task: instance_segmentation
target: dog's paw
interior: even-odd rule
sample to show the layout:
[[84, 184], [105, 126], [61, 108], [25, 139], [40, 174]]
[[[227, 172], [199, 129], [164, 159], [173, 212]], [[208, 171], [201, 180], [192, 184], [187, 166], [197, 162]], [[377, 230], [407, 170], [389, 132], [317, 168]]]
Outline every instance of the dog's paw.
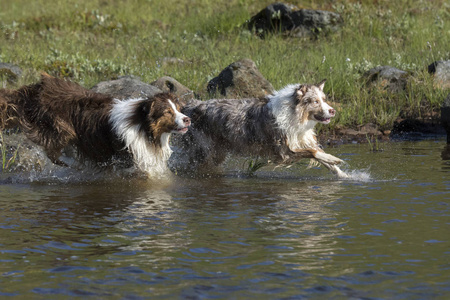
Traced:
[[346, 179], [350, 178], [350, 176], [335, 165], [330, 169], [332, 173], [336, 175], [338, 178], [342, 179]]
[[317, 152], [315, 155], [315, 157], [319, 162], [328, 164], [333, 165], [335, 165], [343, 163], [344, 162], [340, 159], [330, 154], [328, 154], [324, 152]]
[[326, 164], [328, 163], [323, 163], [324, 166], [328, 169], [335, 175], [340, 179], [346, 179], [350, 178], [350, 175], [341, 170], [338, 166], [334, 165]]

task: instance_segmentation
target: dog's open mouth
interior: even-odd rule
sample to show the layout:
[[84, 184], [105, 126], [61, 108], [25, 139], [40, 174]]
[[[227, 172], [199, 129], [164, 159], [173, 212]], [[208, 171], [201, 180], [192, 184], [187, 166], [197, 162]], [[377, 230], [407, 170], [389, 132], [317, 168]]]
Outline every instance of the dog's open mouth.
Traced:
[[188, 131], [188, 127], [180, 127], [182, 128], [177, 128], [175, 132], [177, 133], [184, 134]]
[[332, 118], [325, 118], [319, 115], [314, 115], [314, 118], [318, 121], [324, 124], [326, 124], [330, 123], [331, 119]]

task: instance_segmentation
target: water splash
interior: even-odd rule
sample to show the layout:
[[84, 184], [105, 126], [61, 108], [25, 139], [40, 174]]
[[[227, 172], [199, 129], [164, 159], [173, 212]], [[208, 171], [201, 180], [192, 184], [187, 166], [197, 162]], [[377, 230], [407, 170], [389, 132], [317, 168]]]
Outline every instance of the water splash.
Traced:
[[[68, 152], [66, 156], [61, 157], [61, 160], [71, 167], [64, 167], [53, 164], [47, 157], [42, 148], [32, 143], [24, 136], [20, 134], [6, 135], [6, 143], [13, 149], [17, 149], [17, 145], [21, 145], [19, 148], [18, 158], [15, 164], [7, 171], [0, 172], [0, 183], [22, 184], [27, 183], [61, 184], [76, 183], [90, 183], [121, 180], [145, 179], [152, 182], [168, 182], [173, 177], [169, 175], [165, 178], [148, 179], [144, 175], [137, 172], [135, 168], [124, 169], [120, 168], [113, 168], [104, 170], [77, 162], [73, 153]], [[280, 168], [272, 166], [262, 167], [254, 176], [262, 179], [267, 178], [286, 180], [335, 180], [365, 182], [370, 182], [375, 180], [367, 169], [363, 170], [349, 170], [350, 166], [346, 165], [344, 170], [334, 175], [327, 170], [321, 171], [317, 174], [311, 174], [311, 170], [304, 166], [299, 166], [292, 168]], [[228, 159], [224, 172], [232, 177], [246, 177], [242, 170], [243, 163], [242, 159]]]
[[154, 178], [149, 178], [144, 174], [135, 168], [123, 169], [118, 168], [102, 169], [91, 167], [87, 165], [80, 167], [78, 164], [76, 168], [59, 166], [53, 164], [49, 161], [42, 164], [34, 165], [29, 165], [27, 169], [18, 170], [0, 173], [0, 184], [27, 184], [31, 183], [48, 184], [96, 184], [116, 182], [125, 183], [135, 183], [140, 182], [152, 185], [156, 183], [164, 184], [169, 181], [170, 176]]
[[[0, 184], [18, 184], [35, 183], [56, 184], [79, 183], [87, 183], [119, 180], [142, 179], [148, 179], [143, 173], [139, 172], [133, 167], [127, 169], [110, 167], [112, 168], [103, 169], [87, 164], [82, 164], [75, 159], [75, 154], [68, 151], [65, 156], [59, 158], [70, 167], [56, 165], [49, 160], [42, 148], [32, 143], [21, 134], [13, 134], [7, 136], [8, 140], [4, 141], [10, 151], [17, 151], [18, 153], [15, 163], [5, 170], [0, 170]], [[157, 181], [163, 181], [168, 179], [158, 178]], [[11, 153], [6, 154], [11, 156]]]
[[374, 179], [368, 170], [354, 170], [348, 171], [346, 170], [345, 172], [348, 177], [346, 178], [341, 178], [344, 180], [352, 181], [365, 182], [369, 182], [374, 181]]

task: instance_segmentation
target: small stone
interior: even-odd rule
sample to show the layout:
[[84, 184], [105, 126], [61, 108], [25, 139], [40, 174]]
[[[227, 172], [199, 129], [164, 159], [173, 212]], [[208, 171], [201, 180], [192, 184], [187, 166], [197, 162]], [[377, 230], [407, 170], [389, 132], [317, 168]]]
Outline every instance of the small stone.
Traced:
[[446, 60], [448, 61], [438, 61], [434, 62], [428, 66], [428, 72], [434, 76], [434, 82], [435, 86], [436, 86], [443, 89], [450, 88], [450, 60]]
[[22, 74], [22, 69], [19, 67], [15, 65], [8, 63], [1, 63], [0, 61], [0, 77], [2, 77], [11, 83], [15, 83], [19, 79]]
[[405, 71], [389, 66], [378, 66], [367, 71], [363, 76], [366, 80], [367, 84], [372, 86], [376, 85], [380, 86], [384, 89], [392, 93], [396, 93], [403, 92], [406, 90], [409, 74]]

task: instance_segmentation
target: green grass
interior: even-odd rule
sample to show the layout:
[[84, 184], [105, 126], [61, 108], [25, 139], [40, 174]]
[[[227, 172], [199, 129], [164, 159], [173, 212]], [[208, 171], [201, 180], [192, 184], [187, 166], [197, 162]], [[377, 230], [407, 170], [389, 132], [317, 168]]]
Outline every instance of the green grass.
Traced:
[[[36, 81], [41, 70], [53, 75], [68, 77], [89, 88], [100, 81], [128, 74], [136, 75], [149, 82], [166, 75], [173, 77], [206, 99], [206, 83], [232, 62], [245, 58], [254, 60], [260, 71], [277, 89], [294, 82], [318, 82], [324, 78], [329, 79], [325, 88], [332, 102], [338, 103], [338, 115], [329, 127], [350, 126], [372, 122], [384, 129], [390, 128], [397, 117], [425, 118], [436, 111], [448, 92], [435, 87], [426, 69], [432, 61], [450, 59], [450, 5], [445, 0], [423, 1], [402, 0], [396, 1], [378, 0], [357, 2], [349, 0], [333, 1], [290, 1], [299, 7], [337, 11], [343, 16], [345, 23], [339, 32], [313, 40], [309, 39], [286, 38], [278, 35], [271, 35], [262, 40], [242, 28], [243, 23], [271, 2], [235, 0], [219, 1], [203, 0], [189, 1], [131, 0], [127, 1], [79, 0], [16, 0], [3, 2], [0, 14], [0, 61], [17, 64], [24, 69], [24, 75], [16, 85], [27, 84]], [[390, 65], [413, 74], [407, 94], [390, 95], [381, 89], [367, 89], [361, 77], [362, 73], [377, 65]], [[166, 64], [163, 59], [170, 57], [179, 58], [184, 63]]]
[[263, 159], [260, 159], [259, 157], [255, 157], [257, 158], [249, 159], [245, 160], [243, 164], [244, 174], [246, 176], [250, 177], [254, 177], [256, 172], [263, 167], [264, 167], [268, 165], [268, 161]]
[[381, 152], [384, 150], [380, 147], [380, 143], [377, 137], [375, 136], [370, 136], [370, 138], [368, 134], [366, 134], [366, 138], [369, 148], [370, 151], [373, 152]]
[[2, 172], [9, 171], [12, 166], [16, 163], [18, 152], [20, 145], [16, 145], [18, 146], [14, 148], [16, 149], [9, 149], [4, 140], [4, 137], [2, 131], [0, 131], [0, 143], [1, 163], [1, 170]]

